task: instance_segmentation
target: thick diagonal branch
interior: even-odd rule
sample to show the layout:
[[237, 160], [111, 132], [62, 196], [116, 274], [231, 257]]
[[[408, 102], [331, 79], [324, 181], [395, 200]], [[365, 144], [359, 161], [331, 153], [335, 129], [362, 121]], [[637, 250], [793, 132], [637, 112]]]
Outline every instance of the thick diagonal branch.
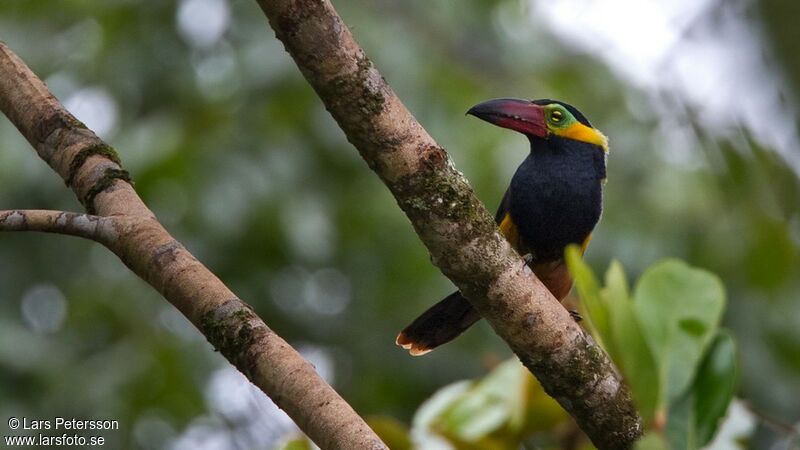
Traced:
[[72, 234], [97, 240], [113, 251], [135, 273], [154, 287], [189, 319], [221, 353], [290, 416], [307, 435], [324, 449], [386, 449], [385, 445], [345, 401], [318, 375], [313, 367], [257, 316], [249, 306], [238, 298], [211, 272], [197, 260], [163, 228], [132, 188], [115, 152], [67, 111], [30, 70], [6, 45], [0, 42], [0, 108], [50, 166], [62, 177], [88, 209], [101, 217], [54, 212], [30, 211], [6, 211], [0, 218], [5, 229], [34, 229]]
[[378, 174], [391, 191], [431, 254], [434, 262], [458, 287], [539, 380], [546, 390], [571, 414], [597, 447], [603, 449], [629, 448], [641, 432], [641, 421], [620, 375], [607, 356], [573, 320], [568, 313], [536, 278], [497, 230], [494, 222], [461, 173], [456, 170], [444, 149], [437, 144], [407, 110], [357, 43], [328, 0], [257, 0], [276, 34], [335, 119], [370, 167]]

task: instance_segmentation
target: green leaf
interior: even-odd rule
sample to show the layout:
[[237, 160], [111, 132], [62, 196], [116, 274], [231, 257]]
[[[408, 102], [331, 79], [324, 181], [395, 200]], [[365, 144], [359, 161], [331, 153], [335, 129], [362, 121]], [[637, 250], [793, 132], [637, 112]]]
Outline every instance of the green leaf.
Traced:
[[525, 404], [528, 373], [515, 358], [499, 365], [482, 380], [452, 403], [442, 414], [436, 422], [436, 427], [458, 436], [462, 441], [473, 442], [501, 428], [506, 427], [515, 434], [521, 429], [525, 415]]
[[601, 298], [600, 287], [595, 275], [582, 259], [581, 252], [578, 246], [570, 245], [565, 252], [565, 259], [569, 270], [580, 298], [580, 306], [584, 318], [598, 343], [609, 351], [608, 346], [612, 340], [609, 331], [608, 317], [609, 313]]
[[678, 398], [671, 402], [668, 416], [666, 432], [671, 448], [692, 450], [700, 448], [709, 443], [719, 427], [721, 419], [725, 414], [732, 399], [736, 376], [736, 354], [735, 343], [729, 332], [723, 330], [716, 334], [705, 356], [695, 379], [690, 388]]
[[695, 400], [694, 391], [690, 390], [671, 402], [668, 415], [666, 431], [666, 437], [671, 449], [697, 450], [697, 442], [697, 436], [695, 412], [693, 407]]
[[462, 382], [451, 385], [439, 391], [421, 407], [414, 419], [413, 431], [414, 441], [418, 448], [433, 448], [444, 439], [459, 450], [495, 449], [500, 450], [516, 450], [523, 438], [537, 432], [552, 430], [556, 425], [567, 420], [568, 416], [555, 400], [548, 396], [541, 386], [517, 359], [513, 358], [499, 365], [478, 382]]
[[412, 433], [414, 437], [414, 443], [420, 448], [434, 447], [441, 443], [442, 438], [435, 425], [439, 419], [441, 414], [462, 395], [467, 392], [474, 383], [468, 380], [464, 380], [445, 386], [437, 391], [427, 400], [422, 404], [416, 412], [412, 421]]
[[468, 380], [464, 380], [445, 386], [437, 391], [427, 400], [421, 405], [415, 414], [412, 423], [413, 430], [423, 430], [431, 428], [432, 423], [437, 420], [442, 413], [463, 394], [469, 390], [473, 383]]
[[633, 303], [630, 297], [627, 280], [621, 264], [616, 260], [611, 263], [605, 277], [606, 287], [602, 294], [608, 309], [609, 325], [611, 341], [608, 349], [611, 357], [616, 362], [630, 387], [639, 411], [646, 424], [653, 419], [657, 405], [659, 390], [659, 378], [655, 359], [646, 342], [634, 309]]
[[659, 407], [667, 406], [680, 397], [687, 389], [692, 381], [704, 354], [716, 332], [724, 306], [724, 289], [719, 279], [709, 272], [691, 267], [681, 261], [667, 260], [653, 266], [643, 274], [636, 288], [634, 298], [634, 309], [651, 352], [655, 355], [660, 381]]
[[697, 434], [697, 446], [703, 446], [710, 442], [716, 432], [721, 420], [725, 414], [733, 397], [737, 374], [737, 358], [736, 345], [732, 335], [729, 331], [722, 329], [715, 337], [698, 373], [697, 378], [692, 388], [695, 396], [695, 402], [694, 406]]

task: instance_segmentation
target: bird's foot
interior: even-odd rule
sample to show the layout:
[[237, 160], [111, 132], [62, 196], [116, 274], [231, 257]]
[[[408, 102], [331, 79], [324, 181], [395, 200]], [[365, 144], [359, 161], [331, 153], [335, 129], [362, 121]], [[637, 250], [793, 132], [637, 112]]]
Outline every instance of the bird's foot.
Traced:
[[526, 264], [529, 264], [533, 262], [534, 257], [532, 253], [527, 253], [523, 255], [522, 256], [522, 257]]
[[574, 322], [581, 322], [583, 319], [581, 315], [578, 311], [574, 310], [569, 310], [569, 313], [571, 317], [576, 321]]

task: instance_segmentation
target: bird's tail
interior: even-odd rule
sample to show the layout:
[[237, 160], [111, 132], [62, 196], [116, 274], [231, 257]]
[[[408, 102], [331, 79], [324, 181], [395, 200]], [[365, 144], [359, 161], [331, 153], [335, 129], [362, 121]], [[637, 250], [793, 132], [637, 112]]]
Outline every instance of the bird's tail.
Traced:
[[458, 336], [481, 318], [478, 313], [458, 290], [431, 307], [400, 332], [396, 340], [396, 344], [408, 350], [412, 356], [422, 356], [437, 347], [450, 341]]
[[[439, 346], [453, 340], [481, 318], [479, 314], [463, 296], [460, 292], [456, 291], [431, 307], [400, 332], [396, 339], [398, 345], [408, 350], [412, 356], [424, 355]], [[553, 295], [556, 299], [561, 300], [569, 293], [572, 285], [572, 279], [563, 258], [553, 261], [531, 264], [532, 270]]]

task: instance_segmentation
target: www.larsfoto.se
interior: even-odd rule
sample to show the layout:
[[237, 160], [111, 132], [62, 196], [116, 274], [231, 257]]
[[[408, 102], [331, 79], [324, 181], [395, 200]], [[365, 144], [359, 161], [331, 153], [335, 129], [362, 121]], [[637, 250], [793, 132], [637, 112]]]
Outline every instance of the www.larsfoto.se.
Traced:
[[42, 434], [25, 436], [18, 435], [16, 436], [4, 436], [5, 445], [10, 447], [15, 446], [103, 446], [105, 443], [105, 438], [102, 436], [89, 436], [69, 435], [65, 433], [59, 436], [51, 436]]

